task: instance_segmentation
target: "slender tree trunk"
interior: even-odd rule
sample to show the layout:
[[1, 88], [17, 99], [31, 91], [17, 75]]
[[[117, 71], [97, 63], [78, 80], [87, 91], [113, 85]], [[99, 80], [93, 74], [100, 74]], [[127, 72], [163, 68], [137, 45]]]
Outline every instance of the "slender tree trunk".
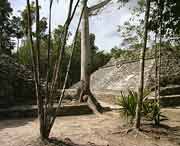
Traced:
[[[59, 79], [60, 67], [61, 67], [64, 54], [66, 43], [67, 37], [69, 26], [74, 16], [79, 3], [79, 0], [77, 1], [75, 6], [73, 10], [72, 8], [73, 4], [73, 0], [70, 0], [69, 7], [68, 17], [65, 23], [64, 27], [65, 31], [64, 29], [64, 34], [62, 40], [62, 46], [58, 46], [62, 48], [60, 50], [59, 52], [57, 61], [56, 66], [54, 70], [53, 78], [51, 87], [50, 91], [49, 100], [49, 105], [48, 110], [51, 111], [52, 111], [53, 107], [53, 96], [56, 95], [57, 83], [58, 77]], [[58, 106], [53, 114], [51, 115], [50, 122], [47, 128], [47, 135], [49, 135], [56, 118], [58, 110], [61, 104], [61, 99], [62, 101], [63, 96], [61, 96], [58, 103]]]
[[36, 65], [37, 69], [36, 68], [37, 72], [37, 77], [38, 87], [39, 97], [37, 101], [38, 107], [38, 114], [40, 125], [40, 134], [42, 139], [47, 139], [48, 137], [46, 133], [45, 123], [46, 121], [44, 119], [44, 106], [43, 108], [44, 104], [43, 99], [41, 93], [40, 77], [40, 24], [39, 19], [40, 21], [39, 10], [39, 2], [40, 1], [36, 0], [36, 41], [37, 57], [37, 67]]
[[19, 52], [19, 38], [17, 38], [17, 52]]
[[155, 102], [157, 102], [158, 92], [158, 60], [157, 47], [157, 33], [156, 31], [155, 38], [155, 53], [154, 51], [155, 55], [154, 58], [155, 56]]
[[80, 17], [78, 25], [75, 33], [73, 45], [71, 54], [69, 60], [68, 66], [67, 67], [66, 74], [64, 82], [63, 87], [60, 98], [58, 103], [58, 107], [57, 107], [52, 120], [49, 126], [48, 132], [50, 133], [50, 132], [55, 121], [57, 116], [58, 110], [59, 109], [61, 105], [63, 100], [66, 87], [68, 79], [71, 66], [72, 60], [76, 45], [78, 32], [82, 17], [83, 11], [84, 11], [84, 7], [83, 7]]
[[[45, 110], [44, 112], [45, 116], [44, 116], [46, 131], [48, 128], [48, 127], [50, 123], [50, 115], [49, 117], [48, 112], [49, 106], [48, 108], [49, 98], [49, 89], [50, 73], [50, 67], [51, 61], [49, 60], [51, 60], [50, 56], [51, 50], [52, 49], [51, 46], [51, 24], [52, 8], [53, 0], [50, 0], [49, 11], [49, 29], [48, 44], [48, 55], [47, 66], [47, 70], [46, 85], [46, 91], [45, 106]], [[49, 135], [48, 130], [47, 132], [48, 137]]]
[[0, 29], [0, 54], [4, 53], [3, 52], [2, 47], [2, 33]]
[[59, 78], [60, 74], [60, 68], [62, 65], [62, 61], [64, 57], [65, 48], [66, 44], [67, 37], [69, 26], [71, 22], [72, 18], [71, 16], [72, 10], [73, 0], [71, 0], [69, 6], [68, 17], [64, 26], [64, 30], [65, 28], [63, 38], [61, 39], [62, 41], [62, 46], [57, 46], [62, 48], [60, 50], [58, 56], [58, 57], [54, 71], [52, 82], [50, 92], [50, 98], [49, 96], [50, 100], [51, 106], [53, 106], [53, 100], [52, 100], [54, 95], [55, 95], [57, 87], [57, 82]]
[[[52, 127], [56, 118], [56, 115], [57, 112], [60, 105], [59, 103], [58, 108], [57, 108], [54, 116], [50, 116], [50, 122], [47, 123], [45, 115], [50, 114], [46, 111], [47, 110], [52, 110], [53, 102], [53, 96], [55, 95], [56, 91], [56, 85], [59, 75], [59, 71], [62, 64], [62, 61], [63, 57], [67, 38], [68, 30], [70, 24], [76, 11], [78, 5], [80, 0], [77, 0], [76, 4], [73, 10], [72, 12], [73, 4], [73, 0], [70, 0], [70, 5], [69, 10], [68, 17], [65, 24], [65, 28], [64, 35], [62, 40], [62, 44], [63, 44], [60, 51], [58, 55], [57, 65], [54, 72], [55, 72], [54, 75], [52, 83], [50, 95], [49, 92], [49, 88], [48, 91], [48, 100], [45, 105], [49, 104], [50, 105], [47, 109], [47, 106], [45, 106], [45, 108], [46, 110], [44, 111], [44, 102], [42, 97], [40, 94], [40, 76], [39, 72], [40, 64], [40, 42], [39, 15], [39, 4], [38, 0], [36, 0], [36, 50], [35, 49], [32, 34], [32, 20], [31, 15], [30, 4], [29, 0], [27, 0], [28, 14], [28, 31], [30, 42], [32, 52], [32, 56], [33, 68], [35, 84], [37, 101], [38, 107], [38, 114], [40, 125], [40, 133], [41, 139], [48, 139], [49, 134]], [[51, 46], [50, 42], [51, 40], [50, 36], [49, 35], [49, 50]], [[50, 60], [50, 56], [49, 55], [48, 60]], [[47, 52], [50, 53], [50, 50]], [[50, 29], [49, 32], [51, 31]], [[48, 84], [47, 87], [48, 89]]]
[[[161, 86], [160, 82], [161, 78], [160, 80], [161, 74], [161, 54], [162, 56], [161, 52], [162, 40], [162, 15], [164, 7], [164, 2], [161, 0], [160, 0], [159, 5], [160, 5], [159, 12], [160, 17], [159, 24], [160, 28], [159, 29], [159, 55], [157, 56], [159, 56], [158, 60], [159, 58], [158, 62], [159, 66], [158, 64], [158, 99], [157, 100], [159, 108], [160, 108], [160, 90]], [[157, 125], [161, 124], [160, 123], [160, 116], [158, 116], [157, 119]]]
[[28, 14], [28, 27], [29, 31], [28, 31], [32, 53], [32, 57], [33, 67], [34, 77], [36, 93], [38, 109], [38, 116], [40, 124], [40, 135], [42, 139], [46, 138], [44, 126], [44, 119], [43, 104], [43, 100], [40, 94], [40, 89], [39, 72], [39, 65], [40, 67], [39, 60], [40, 54], [38, 48], [39, 50], [39, 44], [40, 46], [39, 39], [39, 8], [38, 1], [36, 1], [36, 5], [38, 9], [37, 9], [36, 13], [37, 22], [36, 22], [38, 27], [35, 29], [37, 29], [36, 32], [37, 37], [36, 44], [37, 54], [34, 46], [32, 34], [32, 22], [31, 15], [30, 4], [29, 0], [27, 0]]
[[136, 113], [135, 126], [136, 129], [140, 129], [141, 121], [141, 114], [142, 106], [143, 98], [144, 82], [144, 71], [145, 57], [145, 53], [147, 45], [147, 41], [148, 27], [149, 14], [150, 8], [150, 0], [146, 0], [146, 9], [145, 16], [144, 35], [144, 40], [143, 47], [141, 51], [140, 60], [140, 78], [139, 82], [138, 95], [138, 101], [136, 109]]

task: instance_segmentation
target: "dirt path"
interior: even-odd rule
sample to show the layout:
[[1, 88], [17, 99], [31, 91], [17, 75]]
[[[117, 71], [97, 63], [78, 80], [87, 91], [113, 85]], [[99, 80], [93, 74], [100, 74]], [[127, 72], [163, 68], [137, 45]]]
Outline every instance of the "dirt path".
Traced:
[[[169, 121], [165, 121], [164, 124], [171, 125], [170, 131], [170, 135], [164, 136], [160, 136], [159, 138], [153, 139], [151, 138], [149, 139], [138, 136], [139, 137], [134, 137], [133, 135], [129, 135], [123, 136], [119, 134], [112, 134], [115, 132], [119, 131], [124, 122], [117, 112], [108, 112], [104, 114], [99, 116], [95, 115], [77, 116], [62, 117], [58, 117], [53, 128], [52, 132], [50, 136], [53, 137], [66, 138], [66, 137], [70, 138], [73, 142], [82, 144], [86, 144], [88, 142], [94, 143], [99, 145], [122, 146], [176, 146], [180, 145], [180, 109], [170, 110], [172, 109], [166, 109], [162, 111], [167, 114], [170, 119]], [[31, 142], [38, 137], [39, 133], [38, 132], [38, 123], [36, 119], [22, 119], [18, 120], [5, 120], [0, 122], [0, 145], [5, 146], [30, 146]]]

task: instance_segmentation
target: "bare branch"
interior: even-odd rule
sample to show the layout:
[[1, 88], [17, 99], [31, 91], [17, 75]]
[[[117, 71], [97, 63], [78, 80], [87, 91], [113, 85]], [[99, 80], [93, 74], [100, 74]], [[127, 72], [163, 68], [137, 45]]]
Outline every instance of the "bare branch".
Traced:
[[56, 88], [55, 90], [57, 82], [57, 81], [59, 77], [59, 73], [60, 67], [61, 66], [64, 54], [65, 47], [66, 43], [67, 36], [71, 18], [72, 7], [73, 1], [71, 0], [69, 4], [69, 7], [68, 16], [64, 26], [64, 34], [62, 40], [62, 46], [58, 46], [59, 51], [60, 49], [58, 56], [57, 63], [56, 63], [54, 71], [53, 76], [52, 82], [50, 90], [50, 97], [49, 97], [51, 101], [50, 100], [51, 105], [53, 104], [52, 101], [52, 99], [51, 99], [54, 95]]
[[95, 13], [99, 12], [99, 10], [105, 6], [110, 2], [113, 0], [105, 0], [89, 8], [89, 15], [95, 15], [93, 14], [95, 10], [96, 11], [98, 11]]
[[72, 20], [72, 19], [74, 16], [78, 5], [80, 1], [81, 0], [78, 0], [76, 3], [76, 4], [72, 13], [71, 16], [70, 20]]
[[64, 99], [64, 94], [68, 78], [71, 65], [74, 52], [77, 40], [77, 37], [79, 29], [81, 23], [82, 15], [83, 17], [84, 8], [86, 7], [83, 7], [80, 17], [77, 28], [75, 33], [74, 40], [72, 48], [72, 50], [69, 61], [67, 68], [66, 74], [63, 87], [60, 98], [58, 104], [58, 105], [55, 112], [52, 120], [49, 126], [48, 132], [49, 130], [49, 133], [54, 123], [59, 109], [62, 103], [63, 97]]

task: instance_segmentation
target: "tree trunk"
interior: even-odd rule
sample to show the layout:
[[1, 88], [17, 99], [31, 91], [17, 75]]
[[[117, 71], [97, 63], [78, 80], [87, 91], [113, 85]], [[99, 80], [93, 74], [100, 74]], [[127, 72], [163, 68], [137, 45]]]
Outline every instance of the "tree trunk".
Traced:
[[37, 70], [37, 77], [38, 89], [37, 89], [39, 93], [39, 96], [37, 101], [38, 107], [38, 114], [40, 125], [40, 133], [41, 139], [47, 139], [48, 137], [46, 130], [45, 123], [46, 121], [44, 119], [44, 106], [43, 108], [44, 104], [43, 99], [41, 94], [40, 75], [40, 24], [39, 19], [40, 21], [39, 10], [39, 2], [38, 0], [34, 1], [36, 2], [36, 42], [37, 56], [36, 54], [37, 58], [37, 64], [36, 68], [37, 66], [36, 72]]
[[[158, 68], [158, 98], [157, 101], [160, 109], [160, 86], [161, 88], [160, 82], [161, 68], [161, 54], [162, 40], [162, 24], [163, 26], [162, 21], [162, 15], [164, 7], [164, 2], [161, 0], [160, 0], [160, 4], [159, 13], [160, 17], [159, 22], [160, 29], [159, 27], [160, 31], [159, 29], [159, 56], [158, 60], [159, 58], [158, 63], [159, 63]], [[160, 125], [160, 117], [158, 114], [157, 121], [157, 125]]]
[[19, 38], [17, 38], [17, 52], [19, 52]]
[[87, 3], [86, 2], [84, 12], [83, 14], [81, 26], [82, 26], [81, 37], [81, 81], [82, 91], [80, 99], [80, 101], [83, 101], [83, 94], [87, 94], [89, 92], [90, 88], [90, 82], [91, 66], [91, 54], [89, 38], [89, 23]]
[[[53, 96], [56, 95], [57, 89], [57, 82], [60, 75], [60, 67], [61, 67], [64, 54], [67, 39], [68, 29], [69, 31], [69, 26], [74, 16], [79, 3], [79, 0], [77, 0], [75, 7], [73, 9], [73, 0], [70, 0], [69, 6], [68, 15], [67, 19], [64, 25], [64, 34], [62, 40], [62, 46], [57, 46], [61, 48], [58, 54], [59, 55], [57, 59], [56, 68], [55, 66], [52, 80], [52, 84], [49, 91], [50, 93], [48, 99], [49, 97], [49, 105], [48, 110], [51, 111], [53, 110]], [[59, 108], [61, 105], [62, 100], [64, 95], [62, 94], [59, 100], [58, 105], [56, 109], [52, 114], [50, 118], [50, 122], [47, 128], [47, 134], [49, 135], [51, 131], [53, 125], [57, 116], [57, 111], [58, 113]], [[65, 80], [67, 80], [66, 78]]]
[[144, 42], [143, 47], [141, 51], [140, 60], [140, 78], [139, 82], [138, 95], [138, 101], [136, 109], [136, 113], [135, 126], [136, 129], [140, 129], [141, 115], [142, 106], [143, 98], [144, 82], [144, 70], [145, 58], [145, 54], [147, 43], [148, 26], [149, 15], [150, 7], [150, 0], [146, 0], [146, 9], [145, 16], [144, 37]]
[[154, 58], [155, 56], [155, 102], [157, 102], [158, 92], [158, 58], [157, 54], [158, 56], [157, 51], [157, 33], [156, 31], [155, 38], [155, 53], [154, 51], [155, 55]]
[[102, 108], [98, 101], [96, 99], [93, 95], [90, 90], [90, 83], [91, 67], [92, 69], [91, 64], [92, 60], [90, 44], [89, 27], [89, 13], [87, 5], [87, 1], [85, 0], [84, 2], [85, 7], [84, 12], [82, 17], [81, 30], [81, 89], [80, 98], [80, 102], [87, 102], [87, 100], [91, 100], [90, 101], [89, 103], [92, 108], [94, 112], [102, 112]]

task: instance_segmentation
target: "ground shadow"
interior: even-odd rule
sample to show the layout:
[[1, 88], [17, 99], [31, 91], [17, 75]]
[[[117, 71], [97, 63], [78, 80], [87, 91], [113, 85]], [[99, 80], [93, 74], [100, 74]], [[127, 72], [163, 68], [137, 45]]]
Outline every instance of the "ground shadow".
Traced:
[[34, 121], [36, 119], [34, 118], [22, 118], [18, 119], [14, 119], [2, 120], [0, 122], [0, 130], [7, 128], [11, 128], [20, 127], [25, 125], [29, 123], [30, 122]]
[[170, 127], [169, 130], [168, 140], [171, 141], [172, 141], [178, 144], [179, 146], [180, 144], [180, 126], [176, 126], [174, 127]]
[[97, 144], [89, 142], [86, 144], [80, 144], [74, 143], [71, 139], [67, 138], [66, 138], [63, 140], [62, 140], [55, 138], [51, 138], [51, 140], [50, 138], [48, 142], [54, 145], [55, 146], [60, 146], [58, 145], [65, 146], [101, 146], [99, 145], [95, 145]]
[[168, 125], [164, 124], [160, 124], [158, 127], [152, 124], [144, 124], [142, 127], [142, 132], [150, 136], [151, 138], [151, 136], [159, 139], [162, 138], [164, 138], [169, 139], [167, 140], [173, 143], [177, 143], [175, 144], [180, 145], [180, 126], [175, 126], [173, 127], [172, 125], [172, 127]]
[[94, 143], [89, 142], [85, 144], [80, 144], [74, 143], [71, 139], [67, 138], [63, 139], [53, 137], [47, 140], [42, 141], [40, 138], [36, 139], [36, 140], [31, 142], [31, 145], [36, 146], [99, 146], [101, 145], [97, 145]]

